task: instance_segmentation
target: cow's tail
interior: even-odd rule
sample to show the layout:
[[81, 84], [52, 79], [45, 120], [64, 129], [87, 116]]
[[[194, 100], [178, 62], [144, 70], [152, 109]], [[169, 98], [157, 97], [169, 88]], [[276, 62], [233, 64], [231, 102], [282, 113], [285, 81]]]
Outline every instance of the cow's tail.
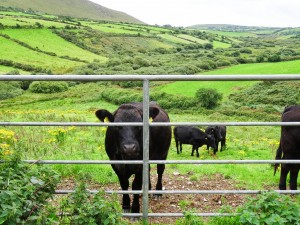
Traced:
[[[282, 154], [281, 141], [277, 150], [275, 160], [280, 160], [282, 158]], [[278, 171], [279, 163], [275, 163], [274, 168], [274, 174], [275, 176], [277, 169]]]

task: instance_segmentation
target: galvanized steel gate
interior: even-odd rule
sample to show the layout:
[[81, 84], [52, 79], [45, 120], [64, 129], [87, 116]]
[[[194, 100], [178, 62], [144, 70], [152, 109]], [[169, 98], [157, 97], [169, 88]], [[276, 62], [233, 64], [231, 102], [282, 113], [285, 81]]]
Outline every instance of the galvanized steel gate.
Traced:
[[[170, 190], [160, 191], [148, 190], [149, 184], [148, 176], [149, 174], [149, 164], [240, 164], [258, 164], [285, 163], [300, 163], [300, 160], [208, 160], [149, 160], [149, 126], [202, 125], [202, 126], [215, 125], [238, 126], [300, 126], [300, 122], [290, 122], [288, 123], [278, 122], [189, 122], [149, 123], [149, 82], [152, 81], [243, 81], [288, 80], [300, 80], [300, 74], [288, 74], [286, 75], [88, 75], [90, 76], [82, 75], [0, 75], [0, 81], [92, 81], [109, 81], [113, 80], [124, 81], [143, 81], [143, 114], [145, 115], [142, 123], [110, 123], [106, 124], [102, 123], [76, 122], [0, 122], [0, 126], [125, 126], [143, 126], [143, 160], [136, 161], [82, 160], [24, 160], [29, 163], [50, 164], [143, 164], [143, 189], [140, 191], [107, 191], [107, 193], [116, 193], [121, 194], [125, 193], [132, 194], [142, 194], [143, 209], [143, 213], [124, 213], [123, 216], [132, 216], [143, 217], [144, 221], [147, 221], [149, 217], [179, 217], [184, 215], [181, 213], [148, 213], [148, 194], [240, 194], [257, 194], [264, 190], [190, 190], [186, 191], [180, 190]], [[227, 216], [232, 214], [220, 213], [195, 213], [199, 216]], [[300, 191], [288, 191], [276, 191], [284, 194], [295, 193], [299, 195]], [[56, 194], [66, 194], [73, 191], [61, 190], [57, 190]], [[95, 189], [92, 193], [98, 192]]]

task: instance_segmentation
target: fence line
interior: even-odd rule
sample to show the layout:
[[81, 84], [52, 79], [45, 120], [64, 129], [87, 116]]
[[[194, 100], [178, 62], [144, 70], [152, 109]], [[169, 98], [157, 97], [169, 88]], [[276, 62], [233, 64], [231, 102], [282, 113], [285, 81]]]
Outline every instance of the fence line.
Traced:
[[[150, 128], [151, 127], [162, 126], [204, 126], [214, 125], [237, 126], [300, 126], [300, 122], [162, 122], [155, 122], [153, 123], [149, 123]], [[89, 122], [0, 122], [0, 126], [143, 126], [143, 123], [139, 122], [131, 122], [117, 123]]]
[[[158, 217], [170, 216], [181, 217], [184, 213], [148, 213], [148, 194], [156, 193], [173, 194], [257, 194], [262, 192], [262, 190], [214, 190], [210, 191], [198, 190], [188, 190], [190, 191], [176, 190], [152, 191], [148, 189], [149, 164], [159, 163], [160, 164], [248, 164], [293, 163], [300, 163], [300, 160], [203, 160], [149, 160], [149, 127], [154, 126], [171, 126], [182, 125], [186, 126], [193, 125], [205, 126], [212, 125], [239, 126], [300, 126], [300, 122], [290, 122], [286, 123], [280, 122], [191, 122], [149, 123], [148, 117], [149, 113], [149, 81], [267, 81], [278, 80], [283, 81], [300, 80], [300, 74], [285, 74], [281, 75], [87, 75], [0, 75], [0, 81], [91, 81], [108, 81], [112, 80], [127, 81], [134, 81], [138, 80], [143, 81], [143, 112], [145, 116], [142, 123], [103, 123], [73, 122], [0, 122], [0, 126], [143, 126], [143, 160], [129, 161], [113, 161], [105, 160], [101, 161], [93, 160], [24, 160], [28, 163], [47, 164], [143, 164], [143, 191], [107, 191], [107, 193], [143, 193], [143, 213], [123, 213], [123, 216], [143, 217], [144, 221], [148, 221], [148, 217]], [[228, 216], [234, 214], [218, 213], [196, 213], [193, 215], [204, 216]], [[276, 191], [283, 194], [290, 193], [300, 193], [299, 191]], [[70, 193], [70, 190], [57, 190], [57, 194]], [[89, 192], [97, 192], [95, 189]]]

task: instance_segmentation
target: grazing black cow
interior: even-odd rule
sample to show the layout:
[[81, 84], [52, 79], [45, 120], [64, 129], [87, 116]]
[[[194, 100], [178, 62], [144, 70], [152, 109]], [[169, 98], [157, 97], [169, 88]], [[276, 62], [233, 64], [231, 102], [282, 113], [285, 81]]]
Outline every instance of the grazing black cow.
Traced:
[[[105, 144], [105, 148], [110, 160], [143, 160], [143, 128], [140, 126], [109, 126], [106, 131]], [[149, 154], [150, 160], [166, 160], [171, 140], [171, 127], [167, 126], [159, 126], [157, 127], [150, 127], [149, 140]], [[142, 103], [129, 103], [127, 104], [122, 104], [115, 112], [111, 113], [104, 109], [96, 111], [96, 116], [103, 122], [107, 117], [110, 122], [143, 122], [143, 107]], [[133, 175], [135, 175], [132, 185], [132, 190], [142, 190], [142, 165], [132, 164], [116, 164], [118, 165], [111, 164], [112, 167], [119, 179], [122, 190], [128, 190], [129, 184], [129, 178]], [[149, 109], [149, 115], [153, 120], [153, 122], [168, 122], [170, 121], [167, 113], [155, 103], [151, 102]], [[156, 186], [156, 190], [162, 190], [162, 176], [165, 169], [165, 164], [157, 164], [157, 170], [158, 178]], [[140, 211], [139, 196], [138, 194], [134, 194], [131, 210], [132, 213], [137, 213]], [[128, 194], [123, 195], [122, 207], [125, 213], [130, 211], [130, 198]], [[149, 181], [149, 189], [151, 189], [151, 184]]]
[[[281, 134], [280, 143], [276, 155], [276, 160], [284, 159], [285, 160], [296, 160], [300, 159], [300, 126], [281, 126]], [[290, 190], [297, 190], [297, 180], [300, 167], [300, 164], [286, 164], [282, 163], [281, 166], [281, 170], [279, 186], [279, 190], [286, 190], [286, 181], [288, 173], [290, 172]], [[282, 122], [300, 122], [300, 106], [289, 106], [285, 108], [282, 114]], [[279, 165], [275, 163], [274, 175]]]
[[[207, 134], [199, 129], [199, 128], [191, 126], [176, 126], [174, 129], [174, 136], [177, 150], [177, 154], [181, 153], [182, 151], [182, 144], [188, 144], [192, 145], [192, 151], [191, 156], [195, 155], [194, 154], [195, 149], [196, 150], [197, 156], [198, 158], [199, 156], [198, 148], [204, 145], [207, 145], [213, 147], [211, 148], [215, 148], [215, 141], [213, 136], [208, 134]], [[180, 149], [179, 151], [179, 147], [180, 145]]]
[[[215, 137], [215, 142], [216, 148], [214, 148], [214, 153], [215, 155], [218, 150], [218, 146], [220, 141], [221, 142], [221, 146], [220, 151], [222, 151], [224, 146], [225, 146], [226, 142], [226, 126], [220, 125], [216, 125], [218, 126], [209, 126], [205, 129], [205, 133], [209, 134]], [[209, 150], [209, 146], [207, 144], [207, 150]]]

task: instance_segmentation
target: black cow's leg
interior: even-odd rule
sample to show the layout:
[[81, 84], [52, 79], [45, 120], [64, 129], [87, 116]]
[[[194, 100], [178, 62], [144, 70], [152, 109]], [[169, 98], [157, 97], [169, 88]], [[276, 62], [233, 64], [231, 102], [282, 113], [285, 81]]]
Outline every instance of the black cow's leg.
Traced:
[[225, 139], [221, 141], [221, 147], [220, 151], [222, 152], [223, 148], [225, 145]]
[[195, 148], [196, 147], [192, 146], [192, 151], [191, 156], [195, 155], [194, 154]]
[[292, 168], [290, 172], [290, 189], [293, 190], [297, 190], [297, 181], [299, 169], [297, 168]]
[[180, 153], [182, 153], [182, 143], [180, 143]]
[[151, 167], [150, 166], [149, 164], [149, 189], [150, 191], [152, 187], [151, 186], [150, 172]]
[[[132, 190], [141, 190], [142, 188], [142, 173], [137, 173], [139, 174], [135, 174], [135, 177], [132, 184]], [[132, 209], [132, 213], [138, 213], [140, 212], [139, 195], [140, 194], [134, 194], [133, 197]]]
[[199, 154], [198, 147], [196, 149], [197, 156], [199, 159]]
[[179, 150], [178, 141], [179, 140], [175, 139], [176, 148], [177, 150], [177, 154], [179, 154]]
[[217, 140], [215, 143], [216, 148], [214, 149], [214, 153], [215, 155], [217, 151], [218, 153], [218, 146], [219, 142]]
[[[156, 190], [162, 190], [162, 178], [165, 168], [165, 164], [157, 164], [157, 170], [158, 178], [156, 186]], [[159, 198], [163, 195], [161, 194], [155, 194], [156, 197]]]
[[[122, 205], [123, 211], [126, 212], [130, 212], [130, 198], [128, 194], [123, 194]], [[119, 180], [122, 190], [126, 190], [127, 192], [129, 185], [129, 180], [123, 177], [119, 176]]]
[[281, 167], [282, 167], [281, 170], [280, 178], [279, 187], [280, 190], [286, 190], [286, 181], [289, 170], [289, 167], [288, 169], [287, 165], [282, 164]]

